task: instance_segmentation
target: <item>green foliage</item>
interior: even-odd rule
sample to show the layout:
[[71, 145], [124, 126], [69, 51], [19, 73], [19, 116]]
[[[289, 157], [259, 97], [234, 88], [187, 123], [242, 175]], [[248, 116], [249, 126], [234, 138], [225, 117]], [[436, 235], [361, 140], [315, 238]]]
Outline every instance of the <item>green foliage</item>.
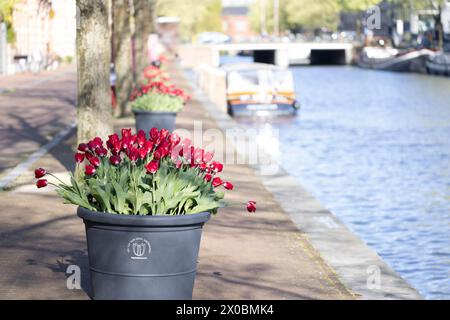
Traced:
[[1, 0], [0, 3], [0, 22], [4, 22], [6, 23], [7, 31], [7, 42], [10, 43], [14, 43], [16, 38], [14, 29], [12, 23], [12, 16], [14, 5], [19, 1], [17, 0]]
[[214, 191], [212, 185], [204, 180], [204, 175], [198, 168], [192, 168], [188, 165], [180, 169], [175, 168], [170, 157], [162, 160], [158, 171], [154, 174], [147, 174], [145, 169], [143, 159], [133, 163], [127, 158], [117, 167], [109, 164], [108, 158], [104, 158], [94, 175], [90, 176], [80, 173], [79, 178], [72, 177], [70, 186], [64, 185], [59, 185], [58, 194], [68, 203], [74, 204], [93, 211], [130, 215], [177, 215], [192, 214], [206, 211], [216, 213], [218, 208], [226, 205], [222, 200], [223, 193]]
[[178, 96], [174, 96], [167, 94], [152, 92], [149, 93], [136, 98], [131, 105], [133, 110], [149, 111], [166, 112], [179, 112], [183, 110], [184, 106], [184, 101], [182, 97]]
[[336, 0], [324, 0], [320, 1], [314, 0], [288, 0], [286, 4], [286, 12], [288, 12], [287, 18], [287, 22], [290, 27], [296, 28], [301, 27], [311, 29], [324, 27], [333, 30], [337, 28], [339, 21], [339, 16], [340, 8]]
[[[280, 20], [280, 30], [302, 28], [311, 30], [324, 27], [332, 30], [336, 30], [339, 23], [339, 12], [351, 12], [364, 11], [370, 7], [379, 4], [381, 0], [284, 0], [280, 0], [279, 12]], [[257, 32], [261, 32], [260, 18], [263, 9], [266, 17], [265, 21], [267, 32], [273, 32], [273, 4], [271, 0], [255, 0], [251, 7], [250, 14], [250, 20], [253, 30]], [[396, 4], [405, 8], [422, 9], [432, 7], [432, 1], [424, 0], [395, 0]]]
[[157, 16], [175, 16], [180, 18], [180, 24], [179, 28], [182, 38], [189, 41], [197, 33], [205, 31], [222, 31], [221, 18], [221, 14], [222, 8], [220, 0], [159, 0], [156, 5], [156, 12]]
[[[269, 33], [274, 32], [274, 6], [272, 5], [272, 1], [266, 0], [257, 0], [252, 3], [250, 7], [249, 19], [252, 30], [259, 33], [262, 29], [261, 22], [261, 13], [265, 8], [265, 17], [266, 15], [265, 23], [266, 31]], [[288, 28], [287, 19], [288, 14], [285, 6], [288, 0], [279, 0], [279, 30], [282, 31], [286, 30]]]

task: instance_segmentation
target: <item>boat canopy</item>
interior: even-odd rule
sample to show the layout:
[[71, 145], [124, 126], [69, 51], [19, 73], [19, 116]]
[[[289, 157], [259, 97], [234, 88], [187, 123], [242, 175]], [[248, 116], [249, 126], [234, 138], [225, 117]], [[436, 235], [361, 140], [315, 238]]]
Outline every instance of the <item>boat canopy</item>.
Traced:
[[227, 73], [227, 93], [243, 93], [241, 94], [261, 92], [261, 90], [274, 93], [293, 93], [294, 91], [293, 77], [291, 72], [287, 69], [273, 65], [260, 63], [235, 63], [222, 66], [221, 69]]

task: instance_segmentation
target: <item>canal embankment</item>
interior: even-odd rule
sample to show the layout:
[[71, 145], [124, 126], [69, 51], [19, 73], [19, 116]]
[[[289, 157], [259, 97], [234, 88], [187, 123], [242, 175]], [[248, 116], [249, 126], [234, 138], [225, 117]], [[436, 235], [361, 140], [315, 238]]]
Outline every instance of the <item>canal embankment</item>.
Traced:
[[[327, 209], [299, 184], [296, 179], [287, 173], [277, 158], [273, 158], [273, 145], [266, 144], [261, 162], [250, 165], [263, 185], [280, 207], [282, 214], [286, 215], [295, 225], [299, 231], [298, 236], [303, 238], [315, 249], [326, 264], [333, 270], [340, 281], [361, 299], [422, 299], [421, 295], [413, 288], [380, 257], [375, 251], [370, 248], [331, 212]], [[209, 116], [213, 118], [219, 128], [224, 131], [238, 128], [242, 126], [227, 115], [225, 107], [213, 101], [221, 101], [221, 93], [214, 91], [222, 87], [223, 74], [216, 69], [202, 66], [195, 72], [191, 69], [185, 69], [184, 74], [194, 91], [194, 95]], [[264, 166], [268, 163], [277, 163], [278, 167], [276, 174], [264, 174]], [[241, 132], [245, 132], [246, 128], [242, 128]], [[216, 77], [219, 81], [214, 83]], [[240, 155], [245, 158], [245, 154]], [[260, 144], [264, 146], [264, 142]]]

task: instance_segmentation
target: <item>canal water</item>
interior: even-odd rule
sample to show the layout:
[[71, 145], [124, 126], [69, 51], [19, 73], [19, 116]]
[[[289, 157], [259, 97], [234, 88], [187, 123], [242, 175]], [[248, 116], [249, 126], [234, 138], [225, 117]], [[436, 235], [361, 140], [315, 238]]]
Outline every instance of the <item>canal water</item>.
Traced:
[[[271, 120], [264, 125], [279, 130], [281, 159], [286, 170], [292, 175], [366, 243], [383, 257], [394, 269], [427, 299], [450, 299], [450, 78], [422, 75], [365, 70], [354, 67], [330, 66], [291, 67], [294, 74], [296, 89], [302, 108], [297, 116], [288, 120]], [[252, 123], [256, 128], [262, 124]]]

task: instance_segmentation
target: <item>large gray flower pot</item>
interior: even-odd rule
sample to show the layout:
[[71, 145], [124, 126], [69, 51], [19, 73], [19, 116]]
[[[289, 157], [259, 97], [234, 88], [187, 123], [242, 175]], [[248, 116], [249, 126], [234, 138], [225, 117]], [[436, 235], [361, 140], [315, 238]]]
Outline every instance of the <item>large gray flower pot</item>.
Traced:
[[136, 126], [137, 131], [142, 130], [148, 134], [150, 130], [154, 127], [158, 128], [160, 130], [164, 128], [170, 132], [174, 132], [175, 126], [176, 112], [159, 112], [134, 110], [136, 111], [133, 111], [135, 116]]
[[124, 215], [95, 212], [79, 207], [77, 213], [85, 222], [93, 298], [98, 299], [192, 299], [202, 227], [211, 215], [207, 212], [189, 215], [171, 216], [144, 216]]

